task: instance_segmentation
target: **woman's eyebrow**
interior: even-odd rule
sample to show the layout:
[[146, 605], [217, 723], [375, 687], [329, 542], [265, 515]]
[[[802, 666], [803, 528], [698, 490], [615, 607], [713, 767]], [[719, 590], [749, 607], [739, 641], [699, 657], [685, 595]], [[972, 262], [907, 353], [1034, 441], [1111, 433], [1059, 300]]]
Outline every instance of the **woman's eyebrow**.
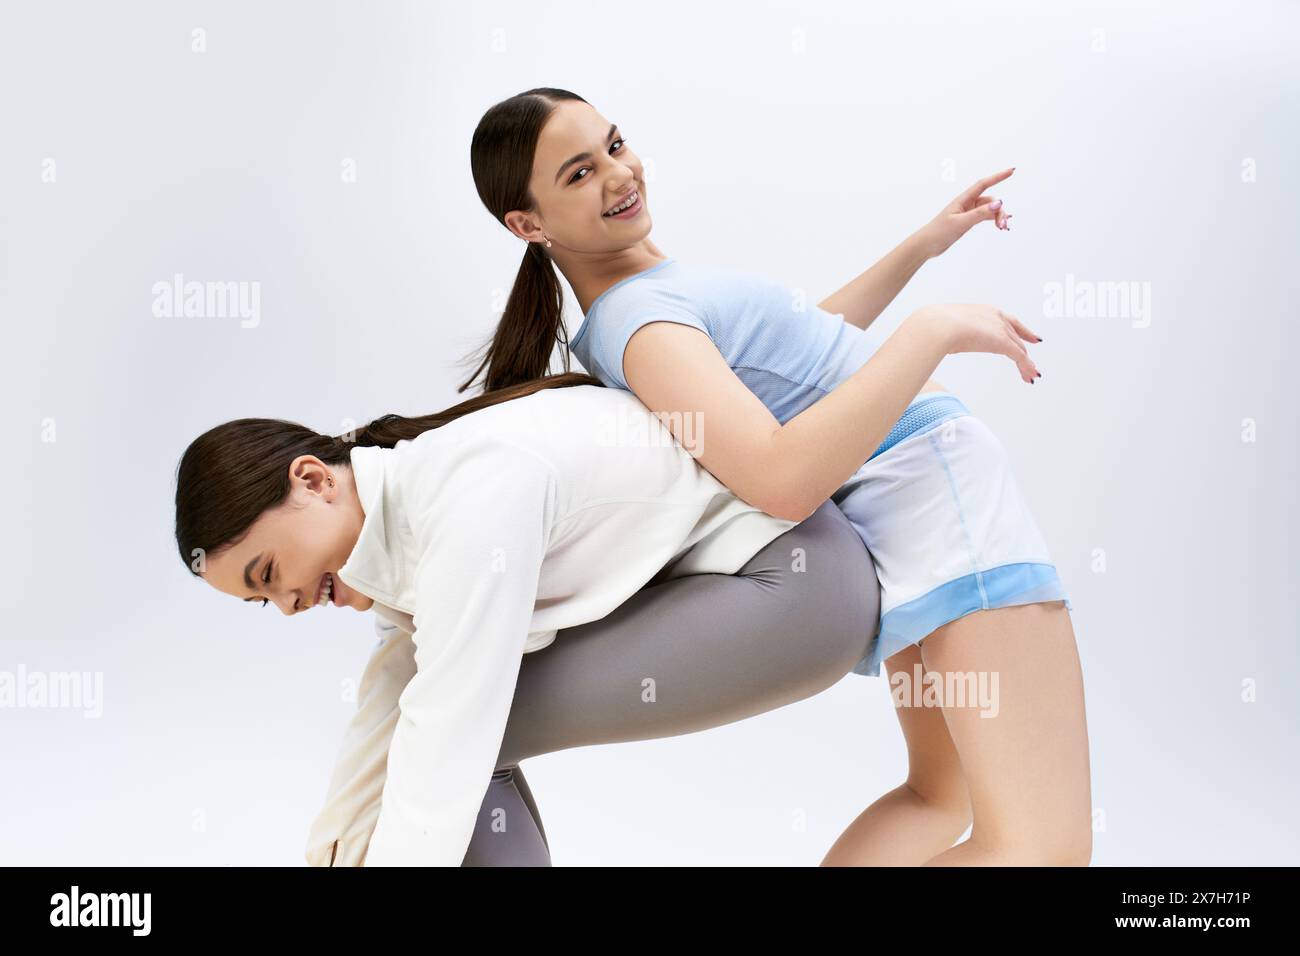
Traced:
[[[564, 173], [567, 168], [573, 164], [591, 159], [593, 155], [589, 152], [585, 152], [575, 156], [564, 163], [559, 169], [555, 178], [556, 183]], [[607, 145], [613, 137], [617, 129], [617, 124], [611, 124], [605, 140]]]
[[[260, 553], [249, 561], [244, 570], [243, 579], [249, 590], [256, 590], [256, 586], [249, 575], [251, 571], [262, 559], [264, 553]], [[253, 598], [247, 598], [244, 600], [256, 600]]]
[[260, 551], [251, 561], [244, 565], [244, 584], [248, 584], [248, 591], [256, 591], [257, 585], [252, 583], [252, 578], [248, 577], [248, 572], [252, 571], [257, 565], [265, 551]]

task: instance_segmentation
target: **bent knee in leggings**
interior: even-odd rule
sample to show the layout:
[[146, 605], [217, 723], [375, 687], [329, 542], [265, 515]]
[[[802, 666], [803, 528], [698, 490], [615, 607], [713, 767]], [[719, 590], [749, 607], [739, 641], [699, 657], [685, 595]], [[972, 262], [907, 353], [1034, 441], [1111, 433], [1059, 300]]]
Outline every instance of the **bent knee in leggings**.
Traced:
[[479, 811], [471, 841], [461, 865], [465, 867], [509, 866], [551, 866], [549, 847], [536, 809], [518, 766], [499, 768], [492, 773]]
[[841, 675], [860, 662], [878, 625], [880, 594], [874, 563], [854, 527], [834, 503], [826, 501], [810, 516], [763, 547], [739, 573], [760, 575], [767, 580], [779, 582], [781, 593], [772, 611], [782, 619], [776, 623], [804, 643], [820, 642], [831, 664]]

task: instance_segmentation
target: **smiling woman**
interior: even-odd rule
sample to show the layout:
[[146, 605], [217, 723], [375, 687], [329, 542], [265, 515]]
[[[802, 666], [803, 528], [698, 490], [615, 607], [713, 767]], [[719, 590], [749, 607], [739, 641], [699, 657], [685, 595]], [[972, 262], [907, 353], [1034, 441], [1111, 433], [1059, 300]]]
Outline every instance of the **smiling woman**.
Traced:
[[[608, 386], [632, 392], [654, 413], [709, 421], [709, 441], [699, 463], [735, 494], [782, 518], [802, 519], [831, 498], [849, 517], [876, 562], [865, 586], [881, 585], [882, 609], [878, 638], [853, 672], [871, 677], [890, 669], [1000, 670], [1031, 690], [993, 726], [956, 707], [898, 711], [911, 765], [907, 781], [863, 812], [823, 862], [872, 864], [1049, 863], [1086, 861], [1090, 854], [1088, 755], [1081, 672], [1065, 588], [995, 433], [931, 376], [947, 353], [984, 352], [1009, 358], [1027, 385], [1042, 377], [1026, 346], [1043, 340], [1019, 319], [987, 304], [943, 304], [918, 308], [877, 349], [864, 332], [921, 265], [984, 221], [1006, 230], [1011, 215], [1000, 200], [983, 192], [1013, 175], [1015, 166], [976, 181], [856, 280], [810, 308], [802, 292], [743, 269], [711, 267], [666, 256], [651, 242], [643, 166], [608, 119], [582, 97], [559, 88], [534, 88], [494, 104], [481, 117], [471, 142], [472, 173], [481, 198], [495, 219], [526, 243], [525, 264], [481, 366], [488, 391], [543, 372], [557, 343], [568, 362], [568, 338], [561, 318], [558, 274], [568, 280], [585, 318], [571, 348], [584, 367]], [[953, 848], [974, 813], [972, 837]]]
[[[741, 719], [812, 695], [839, 680], [864, 653], [877, 619], [877, 591], [859, 584], [872, 565], [850, 525], [829, 502], [800, 524], [771, 516], [736, 497], [707, 472], [634, 397], [575, 372], [524, 383], [419, 419], [384, 415], [345, 442], [280, 419], [241, 419], [217, 426], [195, 439], [181, 458], [176, 489], [176, 538], [182, 559], [205, 558], [192, 572], [223, 593], [301, 614], [332, 588], [335, 605], [374, 610], [381, 639], [359, 688], [358, 710], [339, 751], [326, 802], [311, 831], [308, 860], [315, 865], [446, 865], [549, 864], [549, 846], [518, 761], [550, 750], [687, 733]], [[497, 818], [504, 806], [528, 817], [502, 829]], [[644, 707], [647, 680], [656, 688], [656, 707]]]
[[[344, 562], [363, 522], [363, 513], [345, 461], [350, 447], [339, 439], [321, 436], [301, 426], [277, 420], [240, 419], [218, 427], [193, 444], [184, 463], [195, 477], [201, 468], [206, 477], [255, 504], [282, 492], [282, 500], [244, 528], [232, 532], [223, 522], [244, 523], [236, 511], [224, 509], [219, 496], [211, 510], [193, 509], [179, 498], [182, 487], [198, 488], [198, 482], [178, 486], [178, 517], [192, 513], [193, 528], [176, 530], [191, 541], [181, 544], [201, 564], [193, 570], [219, 590], [249, 602], [274, 603], [285, 614], [299, 613], [318, 605], [328, 577]], [[254, 460], [269, 461], [289, 451], [295, 452], [290, 467], [272, 483], [255, 480]], [[333, 591], [333, 604], [367, 610], [373, 601], [338, 582]], [[199, 542], [203, 537], [228, 539], [214, 550]]]

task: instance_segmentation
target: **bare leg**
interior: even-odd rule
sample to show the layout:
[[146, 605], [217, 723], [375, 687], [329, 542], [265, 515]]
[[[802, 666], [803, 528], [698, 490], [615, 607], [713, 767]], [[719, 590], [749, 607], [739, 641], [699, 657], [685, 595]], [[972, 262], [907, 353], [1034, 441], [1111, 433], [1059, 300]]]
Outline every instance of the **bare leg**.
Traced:
[[[905, 705], [895, 701], [896, 711], [907, 744], [909, 765], [907, 781], [869, 805], [835, 842], [822, 862], [822, 866], [918, 866], [953, 845], [971, 823], [971, 806], [960, 759], [949, 733], [942, 708], [911, 705], [911, 693], [905, 694]], [[914, 666], [924, 669], [920, 647], [913, 645], [883, 661], [893, 690], [897, 672], [907, 677], [903, 687], [910, 688], [915, 678]]]
[[1089, 756], [1081, 668], [1069, 613], [1060, 601], [977, 611], [941, 627], [920, 643], [926, 669], [943, 672], [983, 672], [997, 679], [997, 716], [983, 717], [978, 707], [944, 706], [944, 716], [963, 767], [970, 794], [974, 820], [970, 838], [930, 859], [925, 865], [1087, 865], [1091, 856], [1091, 801]]

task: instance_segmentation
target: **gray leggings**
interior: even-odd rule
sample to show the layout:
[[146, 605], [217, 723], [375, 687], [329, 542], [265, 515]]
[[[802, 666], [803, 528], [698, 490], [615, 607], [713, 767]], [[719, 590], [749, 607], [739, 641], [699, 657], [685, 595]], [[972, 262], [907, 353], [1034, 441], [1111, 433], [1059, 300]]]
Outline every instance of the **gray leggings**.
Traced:
[[878, 624], [879, 594], [874, 566], [856, 531], [834, 504], [826, 501], [815, 513], [759, 550], [736, 574], [701, 574], [648, 584], [603, 619], [560, 631], [551, 646], [523, 656], [496, 772], [492, 775], [463, 866], [550, 866], [549, 848], [538, 810], [518, 763], [528, 757], [581, 746], [676, 736], [734, 722], [810, 697], [836, 683], [865, 656]]

